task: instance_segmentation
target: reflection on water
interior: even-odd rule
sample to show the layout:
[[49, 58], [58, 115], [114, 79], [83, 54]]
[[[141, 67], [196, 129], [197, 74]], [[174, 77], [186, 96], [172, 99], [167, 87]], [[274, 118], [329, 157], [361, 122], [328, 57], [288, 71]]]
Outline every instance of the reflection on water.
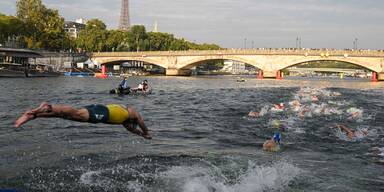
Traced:
[[[300, 191], [384, 191], [383, 156], [381, 150], [384, 146], [383, 112], [384, 100], [383, 92], [384, 82], [372, 83], [366, 80], [320, 80], [312, 79], [258, 80], [250, 76], [245, 82], [236, 82], [236, 76], [203, 76], [199, 77], [146, 77], [154, 90], [154, 94], [146, 96], [141, 95], [120, 97], [108, 94], [109, 90], [118, 84], [120, 80], [116, 78], [104, 80], [89, 78], [68, 78], [0, 79], [0, 101], [1, 105], [0, 118], [0, 188], [18, 188], [30, 191]], [[128, 133], [120, 126], [80, 123], [56, 119], [39, 119], [29, 122], [19, 132], [12, 129], [13, 122], [21, 112], [37, 105], [43, 101], [80, 106], [96, 103], [117, 103], [133, 105], [142, 113], [147, 124], [153, 132], [154, 139], [149, 141]], [[282, 132], [282, 151], [275, 153], [262, 152], [262, 143], [278, 129]], [[344, 124], [354, 131], [367, 131], [361, 139], [349, 140], [345, 132], [335, 128], [335, 124]], [[128, 80], [132, 88], [145, 77], [133, 77]], [[247, 117], [250, 110], [263, 112], [259, 118]], [[286, 108], [274, 111], [273, 104], [283, 102]]]

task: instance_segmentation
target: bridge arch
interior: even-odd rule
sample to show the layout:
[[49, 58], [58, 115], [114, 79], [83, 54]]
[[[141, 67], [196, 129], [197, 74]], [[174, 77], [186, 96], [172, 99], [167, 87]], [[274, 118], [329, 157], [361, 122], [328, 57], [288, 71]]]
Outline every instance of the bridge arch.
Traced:
[[199, 57], [187, 60], [180, 64], [178, 66], [179, 69], [190, 69], [201, 64], [201, 63], [205, 61], [220, 60], [230, 60], [244, 63], [255, 67], [261, 70], [262, 64], [256, 62], [255, 60], [249, 59], [245, 57], [238, 57], [231, 55], [227, 56], [219, 55], [217, 56], [211, 56]]
[[128, 58], [122, 57], [115, 57], [113, 58], [99, 58], [101, 59], [96, 58], [94, 61], [98, 62], [98, 64], [103, 65], [111, 65], [115, 63], [122, 63], [128, 61], [139, 61], [147, 63], [154, 65], [159, 66], [166, 69], [167, 68], [167, 64], [161, 62], [156, 60], [144, 57], [132, 57]]
[[355, 61], [351, 59], [347, 58], [301, 58], [299, 59], [293, 60], [288, 62], [284, 65], [280, 65], [282, 66], [277, 70], [281, 70], [290, 67], [302, 64], [307, 62], [326, 61], [334, 61], [343, 62], [355, 65], [375, 72], [381, 71], [371, 63], [362, 61]]

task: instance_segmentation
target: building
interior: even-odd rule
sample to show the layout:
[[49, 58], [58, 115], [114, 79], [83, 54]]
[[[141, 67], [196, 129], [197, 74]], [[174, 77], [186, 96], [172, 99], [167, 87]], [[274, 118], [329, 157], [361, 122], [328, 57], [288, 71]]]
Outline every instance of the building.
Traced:
[[65, 21], [64, 28], [67, 33], [69, 33], [70, 37], [77, 38], [81, 30], [85, 28], [86, 24], [85, 26], [86, 21], [85, 20], [81, 18], [82, 19], [77, 19], [76, 22], [69, 21]]
[[231, 60], [226, 60], [225, 59], [224, 64], [222, 71], [227, 72], [233, 74], [241, 74], [246, 73], [246, 70], [245, 63], [240, 62]]

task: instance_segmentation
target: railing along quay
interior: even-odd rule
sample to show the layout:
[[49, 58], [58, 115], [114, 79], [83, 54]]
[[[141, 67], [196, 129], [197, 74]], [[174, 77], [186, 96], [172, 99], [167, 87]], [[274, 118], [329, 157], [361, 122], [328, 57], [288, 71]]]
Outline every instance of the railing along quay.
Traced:
[[333, 56], [356, 57], [384, 57], [384, 50], [349, 50], [327, 49], [267, 49], [262, 48], [258, 49], [233, 49], [211, 50], [199, 50], [177, 51], [156, 51], [134, 52], [94, 52], [91, 57], [135, 57], [158, 56], [198, 56], [221, 55], [292, 55], [315, 56]]

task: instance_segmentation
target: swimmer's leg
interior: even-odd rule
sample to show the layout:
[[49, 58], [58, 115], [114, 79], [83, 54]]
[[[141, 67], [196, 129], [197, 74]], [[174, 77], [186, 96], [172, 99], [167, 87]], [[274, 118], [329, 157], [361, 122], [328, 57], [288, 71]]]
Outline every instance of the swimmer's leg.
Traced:
[[[88, 121], [89, 117], [89, 115], [88, 110], [84, 108], [76, 109], [70, 106], [66, 105], [48, 105], [49, 107], [45, 105], [41, 105], [39, 108], [33, 109], [35, 110], [28, 111], [22, 115], [19, 119], [17, 119], [14, 126], [17, 128], [31, 120], [35, 119], [36, 118], [61, 118], [75, 121], [84, 122]], [[40, 108], [42, 106], [44, 107]]]

